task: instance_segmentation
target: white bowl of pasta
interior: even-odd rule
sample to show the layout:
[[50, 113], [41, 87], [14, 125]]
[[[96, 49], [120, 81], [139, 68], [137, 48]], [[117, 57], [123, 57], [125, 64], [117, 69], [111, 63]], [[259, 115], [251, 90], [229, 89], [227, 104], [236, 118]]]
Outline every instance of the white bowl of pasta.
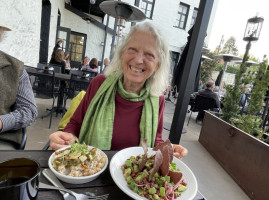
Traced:
[[107, 156], [104, 152], [97, 148], [90, 146], [84, 144], [74, 143], [73, 144], [55, 151], [50, 157], [48, 163], [50, 169], [58, 178], [64, 182], [74, 184], [81, 184], [89, 182], [94, 180], [106, 169], [108, 164], [108, 160]]

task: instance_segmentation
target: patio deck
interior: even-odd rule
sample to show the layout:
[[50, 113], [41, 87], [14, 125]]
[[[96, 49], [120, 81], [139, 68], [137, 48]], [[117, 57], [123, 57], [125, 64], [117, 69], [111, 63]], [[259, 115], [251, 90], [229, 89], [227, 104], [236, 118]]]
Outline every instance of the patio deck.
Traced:
[[[200, 133], [201, 125], [196, 123], [195, 120], [197, 113], [193, 113], [188, 126], [186, 125], [189, 118], [189, 114], [186, 115], [185, 123], [184, 127], [188, 133], [182, 134], [180, 144], [188, 148], [189, 152], [188, 156], [182, 159], [188, 165], [195, 175], [197, 179], [199, 191], [205, 196], [207, 200], [247, 200], [249, 198], [243, 191], [214, 159], [198, 141], [198, 138]], [[48, 140], [48, 136], [53, 132], [57, 131], [57, 126], [61, 118], [61, 116], [56, 117], [54, 113], [51, 128], [52, 129], [48, 129], [49, 123], [49, 117], [42, 119], [39, 117], [36, 122], [27, 128], [28, 136], [26, 147], [26, 149], [39, 150], [45, 145]], [[172, 121], [175, 105], [170, 102], [166, 102], [166, 105], [164, 115], [164, 123], [169, 125]], [[46, 114], [46, 110], [51, 104], [51, 100], [36, 99], [39, 113], [39, 116]], [[164, 139], [168, 138], [169, 132], [164, 129], [163, 137]], [[67, 108], [70, 103], [70, 99], [67, 103]]]

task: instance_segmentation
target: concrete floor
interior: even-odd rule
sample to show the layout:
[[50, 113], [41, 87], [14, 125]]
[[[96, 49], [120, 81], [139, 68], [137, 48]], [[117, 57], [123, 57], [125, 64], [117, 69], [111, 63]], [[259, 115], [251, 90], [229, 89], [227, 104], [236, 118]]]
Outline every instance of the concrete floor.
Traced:
[[[195, 120], [197, 113], [193, 113], [188, 126], [186, 125], [189, 118], [190, 114], [186, 114], [185, 124], [184, 128], [186, 129], [187, 133], [182, 134], [180, 144], [187, 148], [189, 151], [189, 155], [181, 160], [188, 165], [196, 177], [199, 191], [204, 195], [207, 200], [248, 200], [249, 198], [243, 191], [214, 159], [198, 141], [201, 125], [196, 123]], [[25, 149], [34, 150], [41, 150], [48, 140], [48, 136], [53, 132], [57, 131], [57, 127], [60, 120], [61, 116], [53, 114], [52, 126], [49, 130], [49, 117], [42, 119], [39, 117], [47, 113], [46, 108], [50, 107], [52, 102], [50, 99], [46, 100], [42, 99], [36, 99], [39, 113], [38, 119], [31, 126], [27, 128], [28, 136], [27, 144]], [[171, 124], [173, 117], [175, 107], [174, 103], [166, 102], [166, 105], [164, 115], [164, 121], [165, 125]], [[163, 139], [168, 138], [170, 132], [164, 129], [163, 135]], [[70, 99], [67, 103], [67, 108], [70, 104]]]

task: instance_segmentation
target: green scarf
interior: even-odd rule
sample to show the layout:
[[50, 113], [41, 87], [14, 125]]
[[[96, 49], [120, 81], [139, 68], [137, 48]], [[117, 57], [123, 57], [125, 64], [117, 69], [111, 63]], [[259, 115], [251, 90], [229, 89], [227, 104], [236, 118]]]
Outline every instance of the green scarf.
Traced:
[[[139, 95], [133, 93], [129, 93], [124, 90], [122, 82], [122, 77], [116, 78], [112, 76], [108, 76], [102, 84], [95, 95], [90, 104], [88, 108], [82, 124], [79, 136], [79, 141], [98, 148], [104, 150], [110, 150], [113, 131], [114, 118], [115, 112], [115, 99], [116, 91], [123, 98], [129, 101], [144, 101], [144, 102], [140, 124], [140, 146], [142, 145], [142, 141], [145, 137], [147, 140], [147, 145], [153, 148], [155, 141], [156, 135], [158, 122], [159, 110], [159, 97], [155, 97], [150, 95], [150, 85], [148, 81], [146, 82], [145, 87], [141, 90]], [[126, 136], [128, 136], [128, 132], [126, 132]]]

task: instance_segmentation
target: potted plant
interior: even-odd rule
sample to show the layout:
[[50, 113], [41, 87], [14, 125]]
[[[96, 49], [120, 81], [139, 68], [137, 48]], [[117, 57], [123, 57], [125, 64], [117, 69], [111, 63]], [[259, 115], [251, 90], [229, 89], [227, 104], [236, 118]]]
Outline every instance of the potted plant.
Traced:
[[239, 102], [241, 97], [240, 88], [244, 82], [247, 75], [246, 70], [246, 65], [242, 64], [239, 71], [236, 75], [234, 87], [228, 87], [225, 99], [222, 119], [208, 112], [206, 112], [201, 131], [199, 141], [212, 155], [220, 164], [224, 168], [246, 193], [251, 199], [268, 199], [268, 194], [266, 186], [269, 184], [269, 176], [266, 175], [269, 168], [269, 145], [261, 140], [263, 131], [260, 126], [261, 124], [261, 116], [256, 115], [261, 109], [262, 103], [269, 80], [269, 71], [266, 70], [267, 63], [265, 62], [260, 65], [260, 69], [255, 80], [255, 85], [252, 91], [250, 103], [248, 107], [248, 114], [239, 115], [240, 111]]

